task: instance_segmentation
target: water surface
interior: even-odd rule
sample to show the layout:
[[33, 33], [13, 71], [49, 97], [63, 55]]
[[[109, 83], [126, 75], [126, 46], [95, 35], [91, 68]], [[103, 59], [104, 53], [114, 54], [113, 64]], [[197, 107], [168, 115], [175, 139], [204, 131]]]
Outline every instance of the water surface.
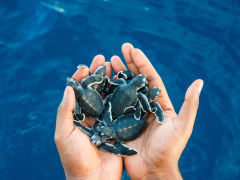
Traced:
[[[67, 76], [71, 76], [78, 64], [85, 64], [90, 65], [92, 58], [99, 53], [105, 55], [108, 61], [112, 55], [121, 55], [120, 47], [123, 42], [130, 42], [145, 52], [161, 76], [177, 112], [180, 108], [184, 98], [185, 91], [192, 81], [201, 77], [205, 82], [200, 101], [200, 105], [192, 136], [180, 160], [180, 170], [185, 180], [218, 179], [240, 179], [240, 158], [239, 154], [240, 146], [240, 129], [239, 116], [240, 86], [239, 82], [240, 72], [240, 4], [238, 0], [222, 1], [213, 0], [193, 1], [188, 0], [182, 1], [134, 0], [130, 1], [104, 0], [14, 0], [0, 2], [0, 75], [1, 79], [0, 92], [0, 167], [1, 179], [61, 179], [65, 178], [53, 139], [55, 124], [56, 109], [61, 100]], [[128, 179], [126, 172], [122, 179]]]

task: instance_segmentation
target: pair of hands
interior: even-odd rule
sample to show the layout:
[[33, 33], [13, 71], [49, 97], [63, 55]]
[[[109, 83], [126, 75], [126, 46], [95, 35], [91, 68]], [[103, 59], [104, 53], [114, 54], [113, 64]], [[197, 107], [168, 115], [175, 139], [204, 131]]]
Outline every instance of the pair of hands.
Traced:
[[[114, 154], [103, 152], [91, 144], [88, 136], [83, 133], [80, 129], [74, 126], [72, 113], [73, 113], [75, 102], [75, 95], [72, 87], [66, 87], [63, 99], [58, 109], [55, 136], [55, 141], [67, 179], [122, 179], [123, 163], [131, 179], [182, 179], [178, 167], [178, 161], [183, 151], [192, 132], [193, 127], [199, 103], [199, 97], [203, 84], [203, 80], [197, 80], [193, 82], [186, 92], [185, 99], [178, 115], [176, 113], [162, 81], [160, 77], [148, 59], [141, 50], [134, 48], [129, 42], [122, 45], [122, 52], [129, 70], [136, 74], [146, 74], [149, 83], [148, 88], [159, 87], [161, 91], [159, 98], [156, 100], [161, 106], [165, 114], [165, 120], [163, 124], [158, 124], [153, 114], [149, 115], [147, 119], [148, 126], [144, 133], [135, 140], [125, 144], [139, 151], [137, 155], [122, 157]], [[105, 62], [104, 56], [98, 55], [93, 60], [90, 68], [91, 74], [100, 66], [106, 64], [107, 70], [107, 76], [111, 77], [112, 69], [116, 73], [126, 68], [118, 56], [113, 56], [110, 62]], [[77, 70], [72, 77], [79, 82], [89, 74], [89, 70], [86, 66]], [[92, 119], [86, 118], [84, 122], [88, 125], [94, 124]]]

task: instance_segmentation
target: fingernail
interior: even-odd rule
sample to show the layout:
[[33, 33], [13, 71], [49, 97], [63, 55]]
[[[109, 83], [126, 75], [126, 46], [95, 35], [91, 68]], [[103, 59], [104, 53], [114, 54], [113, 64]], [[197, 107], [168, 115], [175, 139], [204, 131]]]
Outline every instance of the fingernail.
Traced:
[[128, 45], [132, 47], [130, 48], [134, 48], [132, 44], [128, 42], [125, 43], [121, 46], [124, 47]]
[[116, 58], [118, 58], [118, 56], [117, 55], [113, 55], [110, 60], [111, 61], [112, 61]]
[[199, 94], [200, 94], [203, 87], [204, 82], [203, 81], [202, 79], [199, 84], [198, 89]]

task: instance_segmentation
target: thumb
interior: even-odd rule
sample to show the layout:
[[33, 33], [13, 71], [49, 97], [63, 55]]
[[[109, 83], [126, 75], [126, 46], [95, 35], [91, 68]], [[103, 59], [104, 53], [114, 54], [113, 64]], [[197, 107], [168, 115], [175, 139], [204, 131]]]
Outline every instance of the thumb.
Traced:
[[197, 112], [199, 103], [199, 99], [200, 93], [202, 89], [203, 85], [203, 80], [199, 79], [197, 80], [195, 80], [188, 89], [186, 93], [184, 102], [182, 106], [178, 115], [178, 120], [179, 118], [180, 123], [183, 123], [184, 129], [189, 129], [191, 133], [193, 127]]
[[61, 103], [58, 108], [56, 123], [56, 131], [63, 133], [71, 132], [74, 127], [73, 122], [73, 112], [75, 104], [75, 96], [73, 88], [69, 86], [68, 85], [65, 89], [64, 95]]

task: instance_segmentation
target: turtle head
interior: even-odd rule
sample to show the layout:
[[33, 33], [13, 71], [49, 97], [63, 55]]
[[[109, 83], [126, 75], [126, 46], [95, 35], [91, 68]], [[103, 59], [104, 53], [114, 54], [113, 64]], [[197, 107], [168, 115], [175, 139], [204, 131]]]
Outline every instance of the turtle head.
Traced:
[[100, 66], [95, 70], [94, 74], [97, 74], [103, 77], [105, 76], [107, 72], [106, 67], [106, 65], [102, 65], [104, 66]]
[[102, 139], [100, 135], [96, 134], [94, 134], [91, 138], [91, 143], [96, 146], [98, 146], [102, 143]]
[[82, 95], [83, 91], [83, 89], [80, 83], [74, 79], [72, 78], [67, 78], [67, 81], [66, 86], [70, 86], [74, 89], [76, 96], [77, 97]]
[[75, 91], [79, 91], [80, 88], [81, 90], [81, 86], [79, 82], [72, 78], [67, 78], [67, 81], [66, 86], [71, 86]]
[[79, 86], [80, 85], [75, 79], [71, 78], [67, 78], [67, 82], [66, 85], [69, 86], [74, 87], [72, 88]]
[[131, 82], [137, 89], [138, 90], [142, 88], [148, 84], [148, 82], [146, 76], [147, 75], [141, 74], [140, 74], [136, 76]]
[[152, 101], [156, 100], [159, 96], [161, 91], [160, 88], [156, 87], [155, 87], [151, 89], [150, 89], [147, 95], [148, 98]]
[[105, 126], [101, 126], [100, 129], [102, 137], [103, 136], [110, 137], [108, 138], [113, 137], [114, 133], [114, 132], [113, 128]]

